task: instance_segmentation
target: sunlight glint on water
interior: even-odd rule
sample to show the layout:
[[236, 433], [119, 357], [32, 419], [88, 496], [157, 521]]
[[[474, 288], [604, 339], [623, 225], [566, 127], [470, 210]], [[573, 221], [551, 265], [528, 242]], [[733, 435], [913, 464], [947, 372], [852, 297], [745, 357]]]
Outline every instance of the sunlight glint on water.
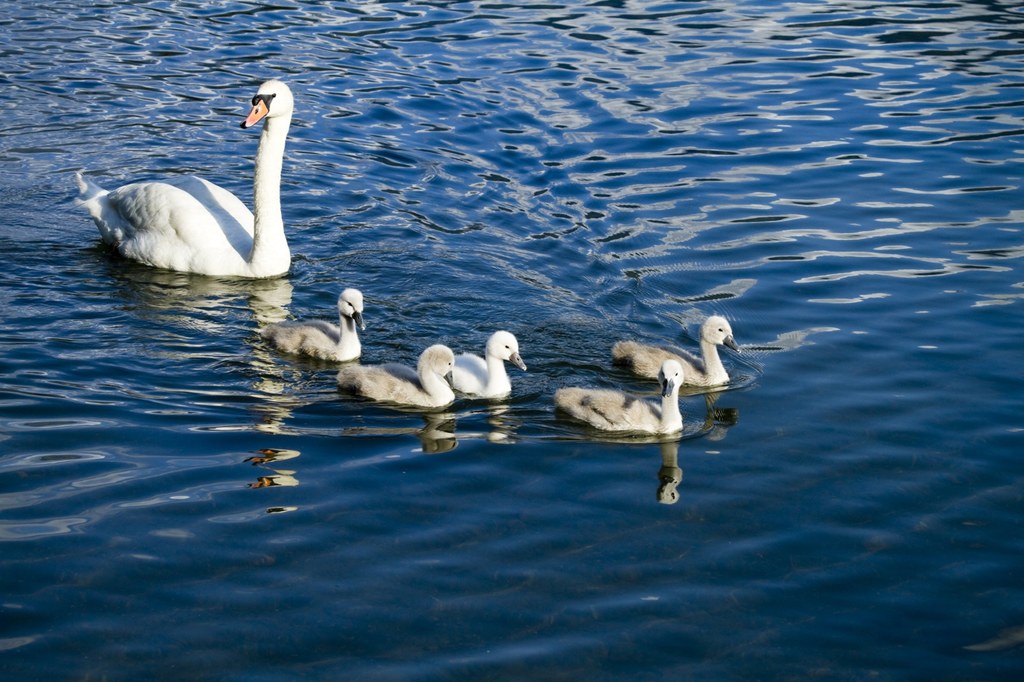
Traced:
[[[3, 546], [0, 669], [10, 679], [133, 679], [152, 674], [185, 679], [575, 679], [752, 678], [1017, 679], [1021, 668], [1020, 503], [1022, 228], [1021, 9], [999, 0], [933, 3], [751, 2], [460, 3], [456, 2], [248, 3], [7, 3], [0, 46], [5, 95], [0, 235], [0, 542]], [[294, 265], [287, 278], [253, 283], [154, 271], [110, 257], [73, 195], [76, 169], [107, 186], [196, 173], [250, 200], [255, 135], [237, 126], [259, 81], [284, 78], [298, 101], [285, 161], [282, 198]], [[386, 408], [338, 394], [334, 365], [279, 354], [258, 337], [260, 326], [290, 318], [329, 318], [345, 285], [365, 292], [364, 363], [411, 362], [431, 342], [478, 353], [496, 328], [515, 332], [529, 372], [509, 368], [514, 392], [506, 402], [460, 400], [438, 414]], [[684, 438], [669, 444], [599, 434], [554, 413], [552, 393], [566, 384], [617, 387], [651, 397], [656, 387], [610, 365], [610, 346], [623, 337], [696, 348], [699, 325], [711, 313], [729, 318], [742, 352], [722, 351], [734, 380], [720, 393], [683, 392]]]

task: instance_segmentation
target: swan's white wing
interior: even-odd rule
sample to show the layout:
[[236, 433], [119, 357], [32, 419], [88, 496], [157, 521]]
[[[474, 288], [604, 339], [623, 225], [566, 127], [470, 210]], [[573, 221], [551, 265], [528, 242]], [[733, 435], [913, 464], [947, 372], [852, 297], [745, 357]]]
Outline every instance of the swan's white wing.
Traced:
[[114, 190], [100, 200], [107, 215], [113, 212], [119, 220], [120, 233], [116, 246], [124, 256], [162, 268], [203, 273], [222, 271], [228, 263], [245, 263], [252, 246], [252, 216], [241, 202], [227, 191], [207, 181], [196, 178], [182, 178], [167, 182], [133, 183]]
[[191, 176], [187, 176], [173, 181], [170, 183], [190, 193], [208, 208], [213, 214], [227, 214], [217, 216], [226, 223], [228, 216], [244, 229], [251, 240], [254, 227], [254, 216], [246, 204], [228, 190], [202, 178]]

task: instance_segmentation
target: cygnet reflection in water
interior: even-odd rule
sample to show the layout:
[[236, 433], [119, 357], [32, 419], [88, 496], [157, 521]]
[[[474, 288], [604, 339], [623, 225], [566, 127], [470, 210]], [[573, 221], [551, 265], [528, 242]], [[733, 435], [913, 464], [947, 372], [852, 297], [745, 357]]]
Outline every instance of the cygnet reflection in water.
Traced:
[[679, 441], [660, 443], [662, 465], [658, 472], [658, 479], [659, 483], [656, 492], [656, 500], [662, 504], [674, 504], [679, 500], [678, 485], [682, 482], [683, 472], [678, 463], [678, 457]]

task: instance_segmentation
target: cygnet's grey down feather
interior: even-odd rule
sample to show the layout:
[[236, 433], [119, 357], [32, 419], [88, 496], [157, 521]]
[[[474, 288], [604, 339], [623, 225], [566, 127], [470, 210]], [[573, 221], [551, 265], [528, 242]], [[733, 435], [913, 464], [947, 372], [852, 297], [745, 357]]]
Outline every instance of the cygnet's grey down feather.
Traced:
[[443, 345], [433, 345], [424, 350], [420, 356], [416, 370], [398, 363], [391, 363], [375, 366], [352, 365], [342, 368], [337, 375], [337, 383], [342, 391], [373, 400], [407, 406], [431, 408], [442, 407], [453, 402], [455, 396], [448, 382], [454, 363], [454, 355], [450, 348]]
[[511, 384], [504, 365], [505, 360], [511, 362], [525, 372], [527, 368], [520, 355], [518, 341], [514, 335], [506, 331], [497, 331], [490, 336], [485, 349], [485, 358], [476, 355], [464, 353], [457, 356], [452, 376], [454, 388], [462, 393], [484, 398], [497, 398], [507, 396], [511, 391]]
[[262, 337], [283, 352], [294, 354], [302, 354], [330, 361], [345, 362], [357, 359], [362, 354], [357, 329], [365, 329], [362, 315], [364, 308], [363, 297], [359, 289], [347, 288], [340, 294], [337, 305], [339, 318], [339, 326], [322, 320], [278, 323], [266, 326], [260, 333]]
[[673, 360], [666, 360], [658, 372], [662, 395], [660, 403], [647, 400], [617, 390], [569, 387], [559, 389], [555, 394], [555, 406], [576, 419], [585, 422], [598, 429], [607, 431], [658, 434], [671, 434], [682, 430], [682, 418], [678, 402], [678, 392], [684, 378], [684, 371], [681, 365]]
[[701, 358], [683, 350], [643, 344], [633, 341], [621, 341], [615, 344], [612, 350], [613, 363], [627, 367], [638, 376], [648, 378], [655, 378], [664, 360], [671, 359], [680, 363], [685, 371], [685, 383], [689, 385], [702, 386], [718, 386], [729, 382], [729, 376], [719, 356], [717, 346], [725, 345], [739, 353], [739, 348], [734, 339], [732, 330], [728, 321], [720, 316], [711, 316], [702, 324], [700, 338]]

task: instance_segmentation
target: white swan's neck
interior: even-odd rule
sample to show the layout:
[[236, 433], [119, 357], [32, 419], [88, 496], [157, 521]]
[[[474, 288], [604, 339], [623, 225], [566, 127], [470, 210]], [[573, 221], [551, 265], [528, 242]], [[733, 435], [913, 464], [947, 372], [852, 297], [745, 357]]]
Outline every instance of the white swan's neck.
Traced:
[[487, 354], [485, 359], [487, 370], [486, 392], [489, 394], [501, 392], [511, 392], [511, 387], [503, 360], [493, 355]]
[[258, 147], [255, 164], [253, 209], [254, 219], [253, 247], [248, 259], [254, 274], [264, 273], [275, 274], [287, 271], [290, 261], [290, 255], [285, 234], [280, 199], [281, 177], [285, 145], [290, 123], [290, 116], [265, 119]]
[[661, 431], [664, 433], [670, 433], [681, 430], [682, 426], [682, 417], [679, 405], [678, 392], [673, 392], [670, 396], [662, 398], [661, 405]]
[[361, 349], [356, 323], [353, 319], [344, 315], [339, 315], [339, 324], [340, 336], [338, 344], [339, 352], [343, 355], [358, 355]]
[[701, 340], [700, 344], [705, 373], [710, 381], [715, 384], [720, 383], [724, 383], [729, 379], [719, 355], [717, 345], [709, 341]]
[[428, 369], [423, 369], [418, 372], [421, 385], [426, 393], [438, 404], [446, 404], [454, 399], [454, 393], [448, 383], [435, 371]]

